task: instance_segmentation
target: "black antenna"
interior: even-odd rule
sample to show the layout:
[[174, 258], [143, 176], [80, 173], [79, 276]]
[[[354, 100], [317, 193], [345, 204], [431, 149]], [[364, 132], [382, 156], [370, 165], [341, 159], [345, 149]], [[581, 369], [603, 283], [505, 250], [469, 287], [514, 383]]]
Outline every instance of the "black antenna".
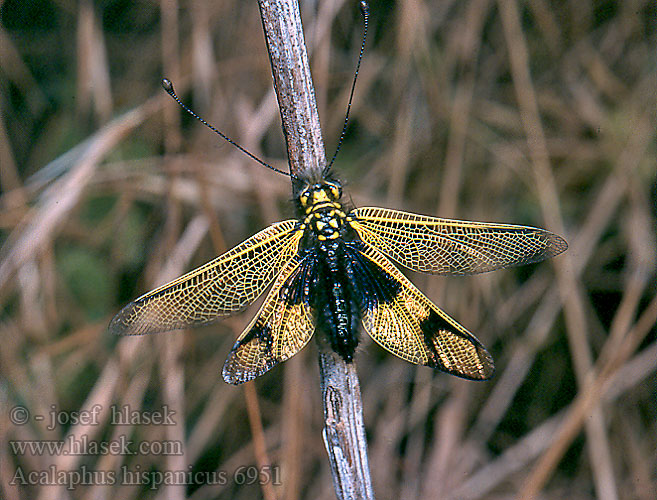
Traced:
[[274, 171], [295, 179], [298, 178], [294, 175], [274, 167], [263, 161], [248, 151], [233, 140], [221, 132], [198, 115], [185, 105], [181, 101], [176, 94], [172, 82], [165, 78], [162, 81], [162, 85], [164, 89], [184, 110], [222, 138], [254, 160], [264, 166]]
[[368, 27], [369, 11], [369, 5], [365, 0], [361, 0], [360, 7], [364, 22], [363, 35], [360, 51], [352, 85], [343, 127], [336, 150], [330, 162], [323, 172], [325, 174], [329, 171], [335, 160], [339, 152], [345, 136], [349, 118], [349, 115], [352, 103], [356, 83], [362, 59], [364, 53]]

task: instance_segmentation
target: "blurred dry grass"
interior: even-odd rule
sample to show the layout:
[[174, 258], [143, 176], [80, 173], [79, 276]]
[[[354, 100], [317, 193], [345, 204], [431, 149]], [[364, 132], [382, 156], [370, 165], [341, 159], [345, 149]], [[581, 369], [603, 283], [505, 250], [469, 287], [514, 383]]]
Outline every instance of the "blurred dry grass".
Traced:
[[[172, 79], [185, 102], [257, 155], [285, 169], [286, 160], [256, 2], [30, 1], [0, 1], [0, 239], [0, 402], [0, 498], [11, 500], [30, 498], [334, 498], [322, 441], [315, 345], [244, 389], [224, 385], [219, 372], [227, 351], [249, 314], [200, 330], [117, 340], [106, 333], [107, 321], [128, 299], [209, 259], [274, 220], [290, 216], [288, 179], [264, 170], [182, 114], [158, 86], [162, 75]], [[655, 87], [655, 4], [647, 1], [409, 1], [371, 3], [372, 31], [356, 94], [349, 135], [336, 165], [356, 205], [371, 203], [449, 217], [539, 225], [564, 234], [571, 245], [567, 254], [546, 264], [466, 278], [412, 277], [423, 290], [479, 337], [495, 357], [498, 371], [491, 383], [471, 383], [409, 365], [369, 345], [358, 356], [374, 486], [379, 498], [528, 499], [539, 489], [543, 499], [653, 499], [657, 488], [657, 341]], [[325, 139], [330, 153], [339, 133], [361, 30], [355, 1], [301, 2]], [[10, 441], [79, 438], [109, 442], [123, 435], [135, 442], [184, 442], [184, 455], [91, 455], [15, 454]], [[283, 486], [211, 485], [121, 485], [121, 471], [224, 471], [230, 479], [239, 465], [279, 465]], [[17, 471], [41, 471], [53, 465], [60, 471], [114, 471], [117, 485], [64, 487], [10, 485]], [[19, 404], [35, 415], [94, 408], [102, 405], [98, 425], [49, 425], [31, 418], [25, 426], [11, 424], [9, 410]], [[112, 404], [150, 412], [168, 405], [178, 425], [109, 425]]]

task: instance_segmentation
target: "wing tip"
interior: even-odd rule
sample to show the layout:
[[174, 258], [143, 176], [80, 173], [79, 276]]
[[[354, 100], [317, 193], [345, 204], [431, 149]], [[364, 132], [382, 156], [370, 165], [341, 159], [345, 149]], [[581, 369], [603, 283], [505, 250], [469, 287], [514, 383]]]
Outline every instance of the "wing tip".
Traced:
[[135, 335], [139, 332], [133, 332], [134, 326], [135, 323], [129, 318], [133, 315], [135, 307], [135, 303], [131, 302], [124, 307], [113, 317], [108, 326], [108, 331], [113, 335], [120, 336]]
[[551, 232], [547, 232], [548, 236], [548, 248], [549, 252], [546, 256], [546, 258], [551, 258], [556, 256], [566, 251], [569, 246], [566, 240], [562, 237], [556, 234]]
[[164, 324], [158, 321], [158, 317], [153, 311], [143, 308], [139, 301], [132, 301], [124, 307], [113, 317], [108, 326], [108, 331], [112, 334], [118, 336], [133, 336], [164, 332], [174, 330], [182, 327], [186, 325], [168, 324]]
[[278, 364], [278, 361], [271, 356], [259, 356], [255, 359], [249, 359], [248, 346], [253, 347], [253, 342], [259, 342], [259, 339], [251, 335], [247, 335], [247, 337], [238, 339], [227, 357], [222, 370], [222, 376], [225, 382], [232, 385], [239, 385], [252, 380], [265, 373]]
[[474, 378], [473, 380], [483, 381], [490, 380], [494, 375], [496, 370], [494, 362], [492, 357], [485, 348], [480, 344], [477, 348], [477, 353], [481, 361], [481, 367], [479, 372], [480, 376], [479, 378]]
[[493, 358], [483, 346], [477, 344], [476, 349], [479, 359], [479, 366], [475, 368], [473, 367], [464, 367], [448, 368], [442, 365], [436, 366], [430, 366], [435, 369], [466, 380], [481, 382], [490, 380], [494, 375], [496, 370]]
[[250, 372], [239, 369], [236, 370], [231, 367], [228, 367], [228, 359], [223, 368], [222, 373], [223, 380], [228, 384], [237, 386], [255, 379], [257, 375], [252, 372]]
[[264, 366], [255, 369], [244, 365], [236, 355], [235, 351], [232, 350], [225, 362], [222, 371], [222, 377], [226, 383], [237, 386], [250, 381], [265, 373], [275, 366], [278, 363], [268, 363]]

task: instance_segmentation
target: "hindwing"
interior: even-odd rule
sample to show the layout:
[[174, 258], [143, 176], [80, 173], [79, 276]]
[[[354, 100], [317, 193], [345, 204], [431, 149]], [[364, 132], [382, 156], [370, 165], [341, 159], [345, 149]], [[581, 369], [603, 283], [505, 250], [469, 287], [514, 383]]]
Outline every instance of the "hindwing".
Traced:
[[113, 334], [132, 335], [152, 333], [201, 325], [241, 311], [256, 299], [297, 253], [302, 232], [297, 230], [298, 221], [288, 220], [273, 224], [206, 264], [140, 297], [123, 308], [110, 323], [109, 329]]
[[378, 250], [408, 269], [435, 274], [473, 274], [537, 262], [556, 255], [566, 250], [567, 244], [563, 238], [550, 232], [533, 227], [442, 219], [375, 207], [364, 207], [353, 210], [350, 214], [354, 219], [350, 223], [365, 244]]
[[223, 367], [223, 377], [226, 382], [237, 385], [253, 379], [269, 370], [279, 363], [291, 357], [304, 347], [313, 335], [315, 327], [312, 312], [307, 300], [302, 299], [306, 285], [304, 281], [305, 273], [301, 272], [301, 259], [296, 255], [280, 273], [255, 317], [239, 337], [231, 351]]
[[397, 293], [385, 300], [372, 301], [365, 310], [363, 316], [363, 326], [366, 331], [379, 345], [400, 358], [415, 364], [425, 365], [464, 378], [476, 380], [485, 380], [490, 378], [495, 370], [492, 358], [481, 343], [469, 332], [434, 304], [425, 296], [383, 255], [370, 247], [364, 247], [361, 253], [398, 284]]

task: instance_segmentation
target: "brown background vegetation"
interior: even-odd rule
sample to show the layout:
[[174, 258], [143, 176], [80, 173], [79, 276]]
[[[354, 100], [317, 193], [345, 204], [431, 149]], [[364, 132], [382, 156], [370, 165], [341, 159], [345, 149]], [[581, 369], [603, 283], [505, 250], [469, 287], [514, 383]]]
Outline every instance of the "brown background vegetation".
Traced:
[[[315, 345], [243, 389], [225, 385], [219, 372], [229, 349], [250, 313], [201, 329], [140, 338], [111, 339], [105, 326], [123, 304], [159, 283], [204, 262], [273, 221], [292, 216], [289, 180], [254, 163], [185, 115], [160, 88], [161, 77], [171, 78], [185, 103], [247, 148], [280, 168], [288, 167], [256, 1], [5, 1], [0, 3], [0, 308], [0, 497], [10, 500], [32, 498], [334, 498], [322, 437]], [[358, 355], [374, 487], [379, 498], [516, 498], [542, 487], [542, 499], [653, 499], [657, 488], [657, 364], [655, 102], [655, 5], [647, 1], [436, 1], [371, 2], [371, 34], [356, 93], [349, 134], [335, 167], [355, 205], [374, 204], [441, 216], [542, 226], [564, 235], [571, 248], [553, 262], [467, 278], [411, 277], [428, 295], [478, 336], [495, 357], [498, 372], [489, 383], [468, 382], [410, 365], [365, 342]], [[302, 13], [327, 149], [331, 155], [339, 133], [361, 34], [361, 19], [354, 1], [302, 2]], [[228, 475], [227, 485], [81, 485], [75, 489], [10, 485], [17, 471], [45, 471], [53, 464], [60, 471], [146, 471], [220, 471]], [[136, 442], [182, 442], [185, 455], [18, 455], [10, 445], [17, 440], [58, 440], [70, 436], [110, 443], [123, 435]], [[142, 411], [174, 410], [176, 425], [110, 425], [111, 405]], [[95, 403], [103, 408], [98, 425], [58, 425], [50, 430], [33, 416], [92, 408]], [[282, 486], [236, 485], [239, 466], [280, 466]], [[19, 405], [31, 411], [27, 425], [12, 424], [9, 410]]]

